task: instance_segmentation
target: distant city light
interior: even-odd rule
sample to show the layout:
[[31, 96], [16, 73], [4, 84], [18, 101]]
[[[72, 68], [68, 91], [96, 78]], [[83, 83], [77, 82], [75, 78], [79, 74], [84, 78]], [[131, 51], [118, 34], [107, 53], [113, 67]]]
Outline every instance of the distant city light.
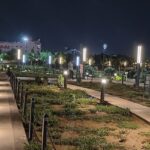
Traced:
[[26, 62], [26, 56], [27, 55], [23, 54], [23, 58], [22, 61], [24, 65]]
[[80, 64], [80, 57], [78, 55], [76, 58], [76, 66], [79, 66]]
[[49, 55], [48, 64], [51, 65], [52, 63], [52, 57], [53, 56]]
[[87, 56], [87, 48], [83, 48], [83, 62], [86, 62]]
[[17, 59], [20, 60], [21, 58], [21, 49], [18, 49], [17, 54]]
[[124, 65], [126, 68], [127, 64], [127, 61], [124, 61]]
[[140, 64], [141, 62], [141, 56], [142, 50], [142, 46], [138, 46], [137, 57], [137, 64]]

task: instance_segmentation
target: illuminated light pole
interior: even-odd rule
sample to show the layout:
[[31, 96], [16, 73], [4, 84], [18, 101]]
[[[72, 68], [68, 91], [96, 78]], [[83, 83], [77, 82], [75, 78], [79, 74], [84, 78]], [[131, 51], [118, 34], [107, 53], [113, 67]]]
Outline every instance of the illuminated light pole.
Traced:
[[104, 104], [105, 100], [105, 85], [107, 84], [107, 80], [104, 78], [102, 79], [101, 80], [101, 89], [100, 102], [102, 104]]
[[108, 66], [111, 67], [111, 61], [109, 59]]
[[21, 60], [21, 49], [18, 49], [17, 54], [17, 59], [20, 60]]
[[22, 63], [25, 64], [26, 62], [26, 56], [27, 55], [23, 54]]
[[52, 61], [52, 57], [53, 56], [49, 55], [48, 59], [49, 69], [51, 67]]
[[87, 48], [83, 48], [83, 72], [82, 77], [85, 78], [85, 66], [84, 68], [87, 58]]
[[29, 40], [30, 39], [26, 36], [25, 36], [22, 38], [25, 44], [25, 54], [27, 51], [27, 43]]
[[67, 89], [67, 82], [68, 70], [64, 70], [63, 75], [64, 73], [64, 89]]
[[142, 58], [141, 54], [142, 56], [142, 47], [143, 46], [139, 45], [137, 51], [137, 70], [136, 83], [136, 87], [139, 88], [139, 84], [140, 74], [140, 65], [142, 62], [141, 58], [142, 60], [141, 56]]
[[76, 79], [77, 83], [80, 83], [81, 82], [80, 71], [80, 57], [78, 55], [76, 58]]
[[90, 57], [89, 62], [89, 66], [93, 65], [92, 64], [92, 59]]

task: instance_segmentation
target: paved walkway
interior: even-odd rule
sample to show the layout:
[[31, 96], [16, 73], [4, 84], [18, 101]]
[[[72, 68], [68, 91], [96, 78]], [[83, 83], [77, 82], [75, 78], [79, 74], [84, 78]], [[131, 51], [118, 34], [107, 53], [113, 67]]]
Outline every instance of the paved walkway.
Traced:
[[7, 77], [5, 73], [0, 73], [0, 150], [22, 150], [24, 149], [24, 145], [27, 141], [21, 118], [19, 114], [18, 109], [16, 105], [10, 84]]
[[[150, 107], [148, 107], [132, 102], [128, 100], [124, 99], [114, 96], [106, 94], [105, 96], [105, 100], [111, 104], [122, 108], [129, 108], [132, 113], [138, 116], [149, 123], [150, 123]], [[91, 96], [99, 99], [100, 97], [100, 92], [90, 89], [77, 86], [68, 84], [67, 87], [71, 89], [79, 89], [85, 91], [88, 95], [92, 95]]]

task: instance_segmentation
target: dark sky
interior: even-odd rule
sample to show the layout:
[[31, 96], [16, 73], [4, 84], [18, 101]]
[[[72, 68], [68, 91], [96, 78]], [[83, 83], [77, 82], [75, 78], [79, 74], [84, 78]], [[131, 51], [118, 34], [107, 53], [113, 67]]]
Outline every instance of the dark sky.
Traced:
[[150, 0], [0, 0], [0, 40], [13, 41], [17, 41], [21, 40], [21, 35], [27, 35], [33, 38], [40, 38], [44, 49], [61, 50], [66, 46], [75, 48], [79, 48], [81, 43], [87, 46], [91, 52], [101, 53], [103, 43], [108, 43], [108, 48], [107, 52], [111, 53], [132, 54], [133, 50], [138, 43], [142, 43], [147, 54], [150, 47]]

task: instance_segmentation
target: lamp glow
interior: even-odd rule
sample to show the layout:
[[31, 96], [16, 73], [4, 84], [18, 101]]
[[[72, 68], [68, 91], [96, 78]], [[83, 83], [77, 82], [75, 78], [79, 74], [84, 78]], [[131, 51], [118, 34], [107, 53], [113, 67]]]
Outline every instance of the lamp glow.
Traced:
[[68, 71], [66, 70], [64, 70], [64, 75], [67, 76], [68, 75]]
[[78, 55], [76, 58], [76, 66], [79, 66], [80, 64], [80, 57]]
[[90, 57], [89, 62], [90, 67], [92, 64], [92, 59]]
[[18, 49], [17, 55], [17, 59], [20, 60], [21, 58], [21, 49]]
[[23, 54], [23, 58], [22, 61], [24, 65], [26, 62], [26, 56], [27, 55]]
[[52, 56], [50, 55], [48, 60], [48, 64], [51, 65], [52, 63]]
[[101, 81], [101, 82], [104, 86], [107, 82], [107, 80], [103, 78]]
[[109, 68], [111, 65], [111, 61], [108, 62]]
[[28, 37], [24, 36], [26, 37], [23, 37], [23, 41], [27, 42], [29, 40]]
[[86, 62], [87, 52], [87, 48], [83, 48], [83, 62]]
[[141, 62], [141, 58], [142, 46], [138, 46], [137, 57], [137, 64], [140, 64]]
[[60, 55], [59, 59], [59, 63], [61, 66], [62, 62], [62, 57]]
[[125, 68], [127, 65], [127, 61], [125, 61], [124, 64]]

